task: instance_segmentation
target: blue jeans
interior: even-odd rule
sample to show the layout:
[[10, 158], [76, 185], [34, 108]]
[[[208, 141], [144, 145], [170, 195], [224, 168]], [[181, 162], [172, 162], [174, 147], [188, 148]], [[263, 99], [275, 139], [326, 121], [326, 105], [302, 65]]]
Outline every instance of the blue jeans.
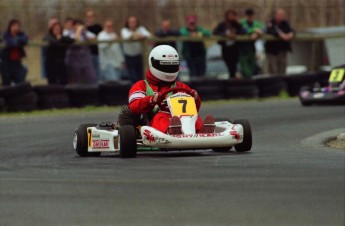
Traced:
[[189, 70], [189, 73], [190, 77], [200, 77], [205, 76], [206, 72], [206, 60], [205, 56], [198, 56], [190, 59], [186, 59]]
[[117, 68], [115, 68], [111, 65], [107, 65], [106, 68], [101, 70], [101, 75], [100, 80], [105, 81], [114, 80], [112, 81], [120, 80], [121, 78], [121, 70]]
[[99, 56], [97, 55], [92, 55], [92, 63], [95, 71], [96, 79], [97, 80], [99, 80], [101, 75], [100, 74], [100, 69], [99, 60]]
[[25, 78], [27, 73], [27, 69], [22, 65], [21, 61], [2, 60], [0, 68], [1, 70], [2, 77], [2, 81], [4, 86], [8, 86], [11, 85], [12, 82], [16, 83], [16, 84], [25, 82]]
[[127, 70], [129, 74], [130, 80], [134, 83], [138, 81], [143, 79], [143, 64], [142, 55], [135, 56], [131, 56], [125, 55], [125, 60], [127, 68]]

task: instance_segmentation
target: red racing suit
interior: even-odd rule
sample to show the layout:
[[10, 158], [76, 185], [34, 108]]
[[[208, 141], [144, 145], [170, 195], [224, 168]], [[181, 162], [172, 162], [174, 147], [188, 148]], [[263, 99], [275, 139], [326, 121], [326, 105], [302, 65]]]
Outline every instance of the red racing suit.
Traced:
[[[129, 107], [132, 112], [136, 114], [140, 114], [151, 113], [154, 107], [150, 102], [152, 96], [148, 96], [146, 88], [147, 84], [151, 87], [154, 93], [160, 92], [162, 93], [175, 86], [192, 90], [189, 86], [183, 83], [178, 81], [170, 83], [164, 82], [159, 80], [153, 76], [149, 70], [146, 72], [147, 83], [143, 80], [139, 81], [133, 85], [129, 92]], [[170, 120], [171, 116], [168, 106], [165, 106], [164, 109], [159, 109], [157, 113], [156, 112], [150, 122], [150, 126], [166, 134], [168, 128], [170, 124]], [[199, 116], [196, 123], [196, 131], [200, 131], [203, 126], [202, 120]], [[200, 96], [195, 100], [197, 109], [199, 111], [201, 104]]]

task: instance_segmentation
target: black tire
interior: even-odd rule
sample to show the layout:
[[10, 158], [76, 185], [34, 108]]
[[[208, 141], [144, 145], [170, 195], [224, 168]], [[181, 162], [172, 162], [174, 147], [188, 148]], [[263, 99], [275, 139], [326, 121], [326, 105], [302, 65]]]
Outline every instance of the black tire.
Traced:
[[318, 74], [316, 73], [306, 73], [304, 74], [297, 75], [285, 76], [284, 78], [287, 84], [287, 90], [290, 96], [297, 96], [299, 93], [301, 87], [308, 85], [313, 84], [318, 81]]
[[73, 140], [74, 148], [77, 154], [81, 157], [96, 157], [100, 156], [101, 153], [99, 152], [88, 152], [88, 145], [87, 128], [96, 126], [98, 124], [92, 123], [86, 123], [88, 124], [83, 124], [79, 125], [77, 129], [75, 131], [74, 136], [76, 136], [77, 140]]
[[251, 127], [249, 121], [245, 119], [239, 119], [234, 121], [234, 124], [239, 124], [243, 126], [243, 142], [239, 144], [235, 145], [235, 150], [238, 152], [246, 152], [251, 150], [252, 144], [252, 136]]
[[312, 102], [304, 99], [302, 96], [302, 92], [304, 91], [307, 91], [312, 92], [313, 88], [312, 86], [305, 86], [301, 87], [299, 95], [299, 99], [302, 106], [311, 106], [312, 104]]
[[223, 99], [225, 98], [224, 91], [223, 81], [218, 79], [212, 78], [198, 78], [196, 79], [192, 79], [188, 84], [189, 86], [197, 91], [202, 100], [212, 100]]
[[131, 87], [131, 82], [127, 81], [109, 81], [104, 83], [100, 84], [99, 89], [100, 100], [102, 104], [110, 105], [112, 106], [123, 105], [128, 104], [128, 94]]
[[129, 125], [119, 126], [119, 130], [120, 152], [120, 157], [125, 158], [135, 158], [137, 153], [137, 142], [136, 144], [137, 137], [136, 130], [133, 126]]
[[70, 106], [69, 102], [69, 98], [67, 94], [47, 94], [45, 95], [39, 95], [38, 98], [38, 108], [43, 109], [62, 108], [66, 108]]
[[32, 92], [30, 92], [19, 96], [8, 98], [7, 97], [6, 102], [7, 110], [12, 112], [21, 111], [31, 111], [36, 109], [37, 107], [37, 97], [36, 93]]
[[2, 98], [0, 98], [0, 112], [4, 111], [5, 109], [5, 100]]
[[68, 93], [69, 98], [70, 102], [71, 105], [76, 107], [93, 106], [97, 106], [100, 104], [99, 99], [99, 90], [98, 85], [81, 85], [71, 84], [73, 85], [68, 85], [65, 87]]
[[31, 87], [30, 83], [23, 83], [21, 84], [17, 84], [13, 86], [4, 87], [0, 87], [0, 97], [7, 98], [9, 98], [19, 96], [33, 91], [32, 86]]
[[258, 97], [259, 93], [259, 90], [254, 80], [248, 79], [230, 79], [228, 80], [224, 80], [223, 83], [224, 87], [224, 91], [226, 98], [254, 98]]
[[247, 86], [227, 86], [225, 91], [227, 98], [231, 99], [238, 98], [257, 98], [259, 95], [259, 90], [257, 86], [255, 85], [249, 85]]
[[39, 85], [34, 87], [34, 91], [39, 95], [37, 96], [43, 95], [45, 95], [50, 94], [48, 95], [55, 94], [67, 94], [67, 92], [64, 86], [62, 85]]
[[268, 76], [262, 75], [258, 75], [260, 76], [255, 76], [254, 79], [256, 83], [259, 88], [259, 96], [262, 97], [278, 96], [281, 92], [281, 91], [286, 90], [286, 84], [284, 80], [283, 76], [279, 75], [272, 75]]

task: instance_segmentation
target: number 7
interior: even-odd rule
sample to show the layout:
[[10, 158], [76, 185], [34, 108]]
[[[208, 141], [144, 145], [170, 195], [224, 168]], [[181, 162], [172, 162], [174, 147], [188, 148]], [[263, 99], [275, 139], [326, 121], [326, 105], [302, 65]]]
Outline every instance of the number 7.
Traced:
[[184, 104], [182, 106], [182, 113], [186, 113], [187, 100], [178, 100], [178, 103]]

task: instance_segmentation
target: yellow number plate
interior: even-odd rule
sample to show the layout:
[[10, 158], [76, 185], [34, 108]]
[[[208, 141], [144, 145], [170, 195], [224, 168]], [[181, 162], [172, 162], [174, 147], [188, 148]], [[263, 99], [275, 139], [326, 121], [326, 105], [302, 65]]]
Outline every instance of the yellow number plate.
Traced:
[[188, 115], [189, 116], [193, 116], [197, 114], [197, 111], [195, 101], [193, 97], [172, 97], [174, 98], [170, 98], [170, 108], [172, 116], [184, 116]]
[[331, 83], [335, 83], [342, 82], [345, 72], [345, 69], [334, 69], [334, 71], [333, 69], [329, 78], [329, 82]]

